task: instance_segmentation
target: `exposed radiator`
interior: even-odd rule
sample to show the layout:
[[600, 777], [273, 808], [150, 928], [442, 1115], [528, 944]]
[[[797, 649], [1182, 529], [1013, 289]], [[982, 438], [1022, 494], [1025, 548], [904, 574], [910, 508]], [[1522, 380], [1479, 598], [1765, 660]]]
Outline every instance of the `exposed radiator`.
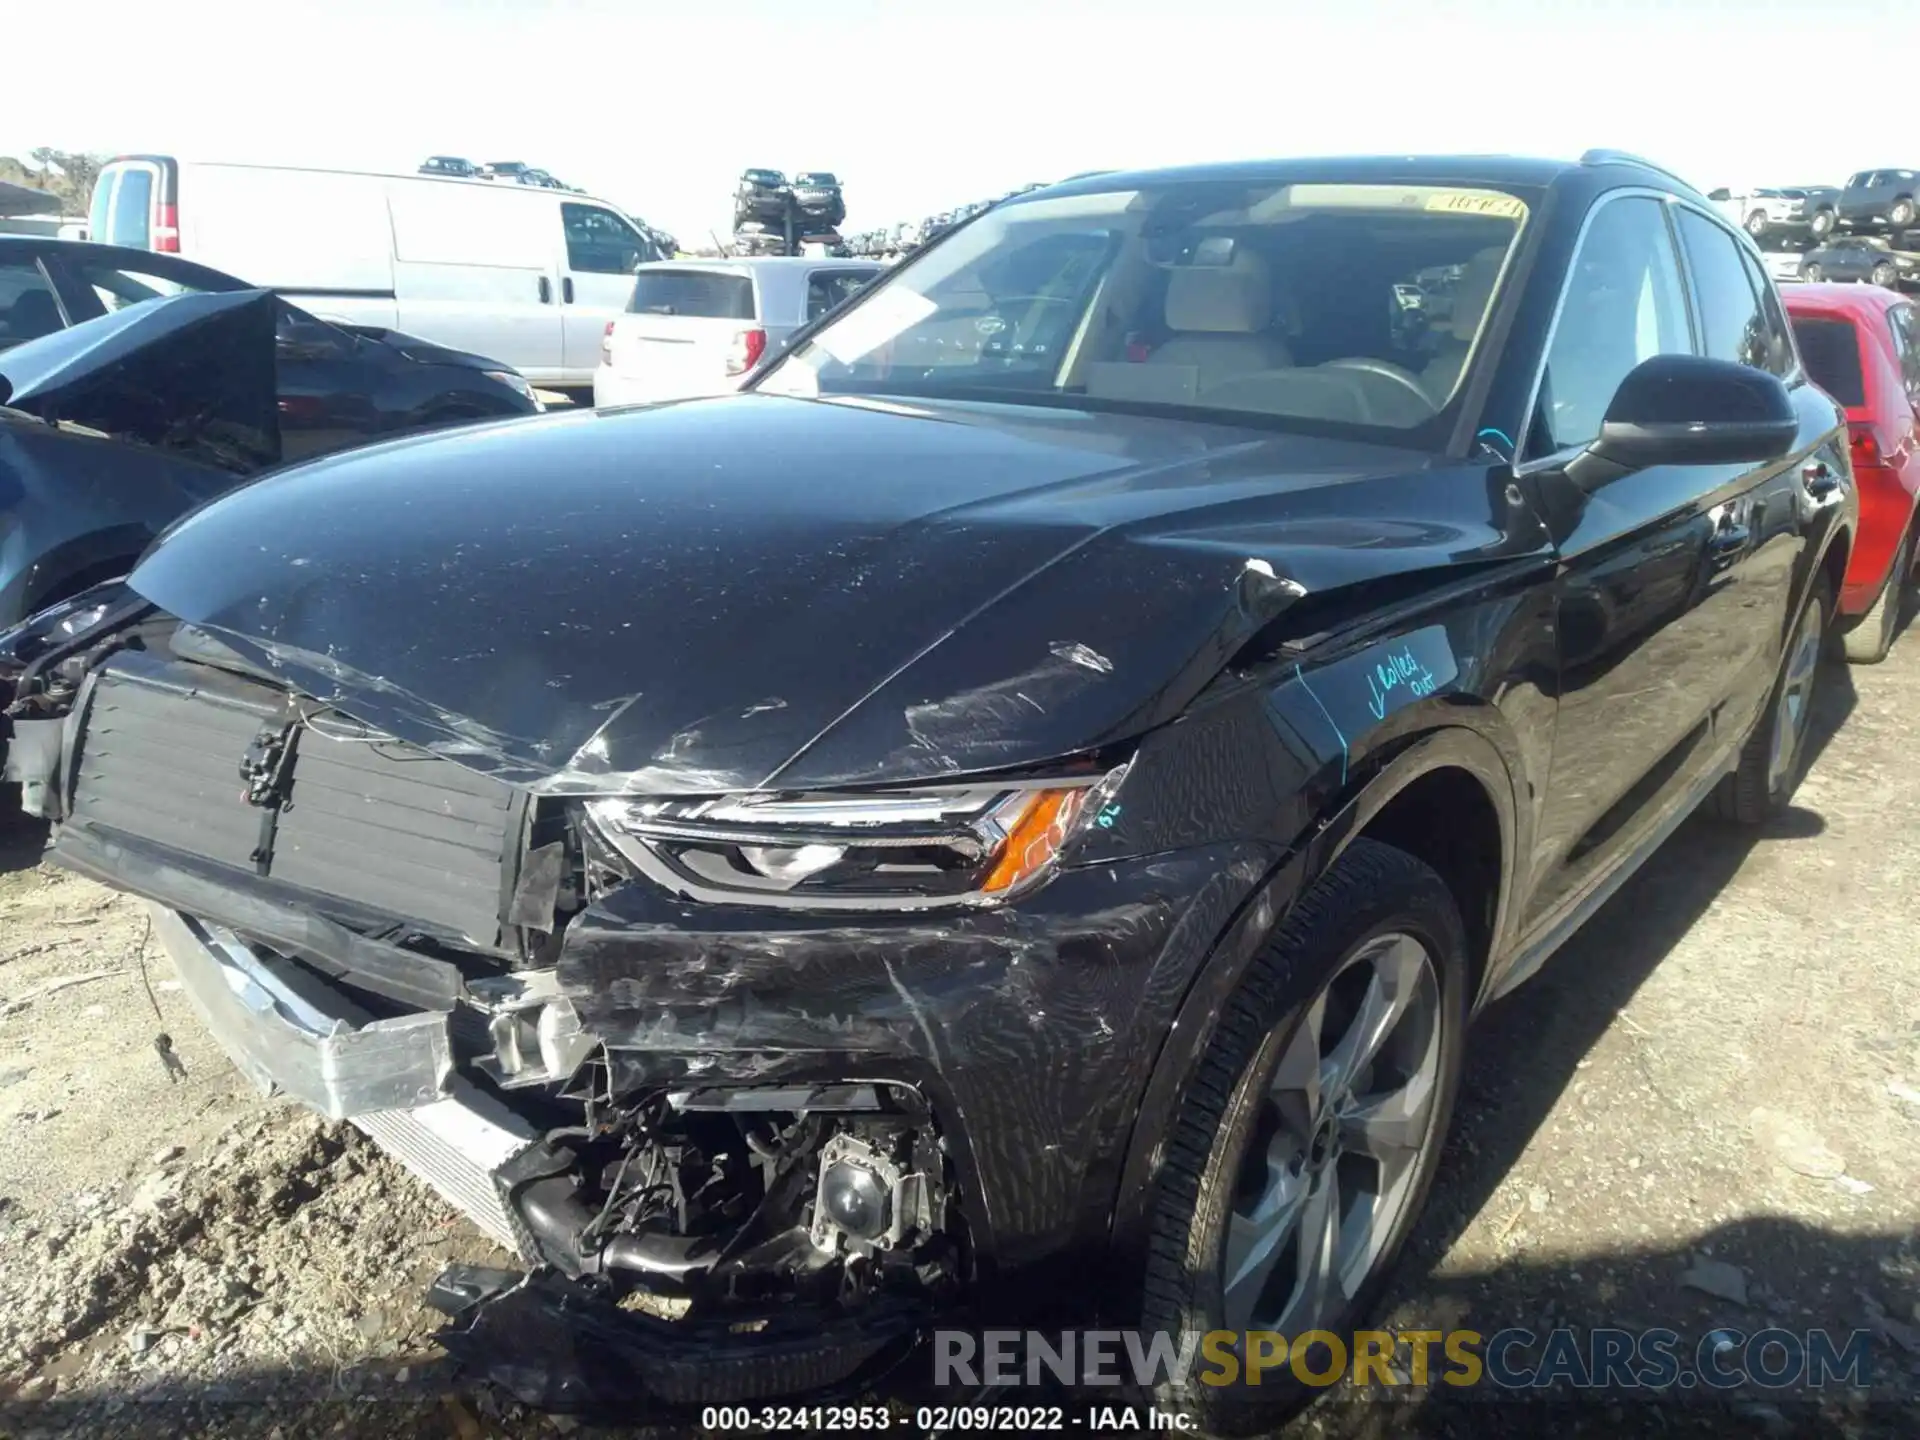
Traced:
[[[491, 947], [499, 935], [503, 863], [509, 851], [516, 796], [511, 787], [440, 757], [379, 735], [336, 738], [310, 726], [298, 735], [287, 802], [276, 819], [269, 875], [288, 884]], [[99, 674], [85, 719], [73, 803], [74, 817], [251, 872], [264, 811], [244, 799], [241, 762], [262, 727], [284, 722], [288, 713], [285, 692], [205, 665], [129, 651], [112, 659]], [[329, 728], [351, 729], [343, 718]]]
[[448, 1098], [416, 1109], [379, 1112], [354, 1118], [353, 1122], [383, 1149], [503, 1246], [533, 1264], [538, 1258], [527, 1252], [516, 1236], [503, 1191], [493, 1178], [496, 1171], [538, 1139], [531, 1128], [497, 1101], [468, 1084], [454, 1080]]

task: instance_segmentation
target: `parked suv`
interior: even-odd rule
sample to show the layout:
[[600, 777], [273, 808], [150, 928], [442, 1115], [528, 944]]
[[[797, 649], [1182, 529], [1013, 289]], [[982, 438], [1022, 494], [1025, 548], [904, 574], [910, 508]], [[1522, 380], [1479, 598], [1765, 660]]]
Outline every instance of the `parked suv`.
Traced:
[[478, 178], [481, 173], [480, 167], [463, 158], [450, 156], [431, 156], [421, 165], [418, 173], [453, 178]]
[[1762, 246], [1823, 238], [1834, 226], [1836, 190], [1815, 190], [1802, 187], [1759, 188], [1748, 191], [1731, 191], [1725, 187], [1711, 191], [1707, 198]]
[[801, 172], [793, 183], [792, 191], [795, 203], [809, 231], [833, 230], [845, 220], [846, 209], [842, 188], [836, 177], [831, 172]]
[[[527, 1277], [459, 1267], [435, 1287], [465, 1361], [536, 1401], [694, 1404], [862, 1383], [929, 1329], [1049, 1313], [1247, 1354], [1314, 1330], [1349, 1336], [1381, 1295], [1441, 1159], [1479, 1011], [1537, 970], [1702, 801], [1745, 824], [1780, 813], [1799, 781], [1823, 638], [1857, 518], [1843, 413], [1804, 376], [1777, 296], [1748, 240], [1695, 191], [1647, 164], [1604, 152], [1578, 162], [1387, 157], [1236, 164], [1093, 176], [1002, 203], [852, 298], [735, 395], [504, 425], [319, 461], [226, 496], [157, 542], [101, 613], [41, 650], [13, 708], [19, 775], [57, 823], [52, 862], [147, 898], [187, 993], [246, 1071], [370, 1132], [536, 1268]], [[1210, 1366], [1159, 1386], [1203, 1430], [1260, 1433], [1311, 1393], [1291, 1372]], [[1459, 266], [1443, 325], [1394, 335], [1395, 287]]]
[[742, 173], [735, 190], [735, 224], [737, 228], [744, 222], [757, 220], [772, 225], [778, 225], [783, 222], [791, 193], [785, 176], [781, 171], [764, 169], [747, 169]]
[[1920, 217], [1920, 172], [1908, 169], [1881, 169], [1858, 173], [1848, 179], [1837, 206], [1839, 227], [1851, 230], [1887, 229], [1901, 231], [1913, 226]]
[[882, 267], [871, 262], [821, 257], [675, 261], [638, 267], [628, 313], [608, 322], [594, 382], [594, 404], [608, 406], [718, 394], [738, 388], [763, 357], [776, 353], [801, 326], [819, 318], [872, 280]]

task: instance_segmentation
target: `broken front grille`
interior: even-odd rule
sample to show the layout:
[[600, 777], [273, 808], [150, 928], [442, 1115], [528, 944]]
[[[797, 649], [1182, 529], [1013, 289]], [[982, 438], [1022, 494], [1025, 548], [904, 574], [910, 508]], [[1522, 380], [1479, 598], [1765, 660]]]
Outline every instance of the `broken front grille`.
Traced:
[[73, 779], [72, 822], [131, 835], [491, 949], [499, 941], [503, 874], [518, 837], [521, 812], [514, 789], [435, 755], [329, 715], [321, 725], [302, 725], [284, 757], [272, 740], [291, 734], [289, 697], [272, 686], [198, 664], [126, 651], [100, 670], [88, 706]]

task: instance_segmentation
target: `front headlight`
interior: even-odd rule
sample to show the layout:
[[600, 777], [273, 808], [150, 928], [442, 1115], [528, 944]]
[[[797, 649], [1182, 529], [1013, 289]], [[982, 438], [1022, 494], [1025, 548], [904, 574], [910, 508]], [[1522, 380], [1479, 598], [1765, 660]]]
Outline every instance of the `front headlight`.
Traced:
[[1000, 902], [1033, 886], [1052, 869], [1071, 840], [1109, 808], [1128, 767], [1039, 782], [986, 784], [866, 793], [847, 792], [741, 796], [682, 802], [608, 797], [585, 802], [588, 827], [642, 874], [678, 892], [709, 901], [753, 899], [808, 908], [897, 909]]
[[506, 386], [534, 404], [537, 409], [544, 411], [544, 405], [538, 398], [529, 382], [517, 372], [505, 371], [484, 372], [486, 377]]

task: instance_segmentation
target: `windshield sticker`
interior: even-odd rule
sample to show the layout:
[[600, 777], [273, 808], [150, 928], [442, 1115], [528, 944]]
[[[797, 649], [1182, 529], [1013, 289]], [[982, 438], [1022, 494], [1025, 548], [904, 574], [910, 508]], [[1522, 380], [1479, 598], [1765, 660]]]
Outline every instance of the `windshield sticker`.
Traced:
[[864, 303], [813, 337], [812, 343], [840, 364], [851, 365], [934, 313], [938, 307], [936, 302], [902, 285], [881, 287]]
[[1503, 194], [1481, 191], [1450, 191], [1428, 195], [1424, 208], [1429, 211], [1519, 219], [1524, 217], [1527, 208], [1517, 198]]

